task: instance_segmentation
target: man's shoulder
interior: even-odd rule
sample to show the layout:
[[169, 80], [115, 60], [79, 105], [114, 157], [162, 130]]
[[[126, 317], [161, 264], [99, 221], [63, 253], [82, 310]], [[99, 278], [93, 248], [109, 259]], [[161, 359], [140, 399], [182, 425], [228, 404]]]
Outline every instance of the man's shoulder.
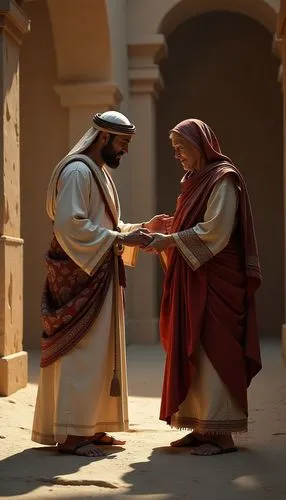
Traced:
[[84, 161], [79, 159], [75, 159], [66, 164], [61, 173], [61, 177], [64, 179], [65, 178], [73, 175], [86, 178], [91, 176], [91, 173], [90, 168]]

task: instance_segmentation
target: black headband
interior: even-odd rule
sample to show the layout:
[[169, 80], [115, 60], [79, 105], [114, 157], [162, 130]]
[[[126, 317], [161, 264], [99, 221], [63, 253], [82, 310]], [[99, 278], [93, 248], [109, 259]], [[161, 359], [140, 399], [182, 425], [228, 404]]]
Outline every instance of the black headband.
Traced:
[[111, 133], [117, 135], [131, 135], [135, 133], [136, 129], [135, 125], [130, 123], [129, 125], [125, 124], [120, 124], [111, 122], [107, 120], [102, 119], [100, 113], [97, 113], [93, 118], [93, 122], [96, 128], [99, 130]]

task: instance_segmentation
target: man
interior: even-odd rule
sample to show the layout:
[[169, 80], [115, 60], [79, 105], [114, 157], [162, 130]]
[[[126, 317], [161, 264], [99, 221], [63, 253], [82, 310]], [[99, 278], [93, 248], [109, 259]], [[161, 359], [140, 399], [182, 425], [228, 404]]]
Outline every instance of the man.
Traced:
[[189, 434], [170, 444], [177, 447], [188, 446], [193, 455], [215, 455], [237, 451], [233, 438], [234, 433], [247, 431], [247, 389], [252, 379], [261, 369], [260, 353], [255, 311], [255, 293], [261, 282], [261, 275], [249, 197], [242, 175], [229, 158], [222, 153], [217, 139], [211, 128], [200, 120], [190, 119], [177, 124], [169, 133], [175, 155], [186, 172], [181, 182], [181, 193], [178, 199], [175, 215], [168, 235], [157, 234], [145, 250], [159, 252], [165, 267], [165, 277], [160, 319], [160, 332], [163, 345], [167, 354], [161, 406], [160, 418], [177, 429], [191, 429]]
[[[41, 444], [56, 445], [59, 452], [95, 457], [104, 455], [97, 445], [104, 444], [125, 444], [105, 433], [112, 431], [126, 431], [128, 427], [127, 392], [123, 298], [122, 289], [125, 285], [124, 260], [126, 264], [134, 265], [134, 247], [144, 246], [152, 240], [147, 231], [164, 231], [165, 216], [160, 215], [143, 224], [124, 224], [120, 219], [120, 208], [116, 188], [106, 168], [117, 168], [123, 155], [128, 152], [128, 146], [135, 132], [135, 126], [121, 113], [110, 111], [94, 116], [93, 125], [64, 159], [56, 167], [51, 177], [47, 195], [47, 212], [53, 223], [54, 233], [50, 249], [47, 255], [47, 277], [42, 300], [42, 316], [44, 327], [41, 346], [42, 350], [40, 379], [33, 425], [32, 439]], [[123, 252], [124, 246], [129, 248], [129, 253]]]

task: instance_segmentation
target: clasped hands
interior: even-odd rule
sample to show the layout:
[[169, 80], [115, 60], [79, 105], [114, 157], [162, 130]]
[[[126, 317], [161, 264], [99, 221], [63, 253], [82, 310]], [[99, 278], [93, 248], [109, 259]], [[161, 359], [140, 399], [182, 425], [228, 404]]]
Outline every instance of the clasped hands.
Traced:
[[157, 253], [175, 244], [173, 236], [170, 233], [173, 218], [165, 214], [155, 215], [150, 221], [144, 223], [144, 227], [138, 229], [129, 233], [120, 235], [120, 240], [124, 246], [138, 246], [148, 253]]

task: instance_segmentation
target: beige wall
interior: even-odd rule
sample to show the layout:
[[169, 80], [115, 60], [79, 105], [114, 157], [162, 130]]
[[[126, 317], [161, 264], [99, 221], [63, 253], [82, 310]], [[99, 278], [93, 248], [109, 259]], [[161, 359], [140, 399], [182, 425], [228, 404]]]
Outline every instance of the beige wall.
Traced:
[[111, 66], [110, 47], [110, 35], [108, 27], [108, 23], [106, 7], [106, 0], [41, 0], [40, 3], [47, 3], [52, 20], [54, 39], [55, 39], [59, 78], [66, 81], [107, 81], [110, 77]]
[[165, 90], [161, 95], [157, 108], [158, 180], [158, 208], [168, 212], [174, 208], [181, 172], [179, 166], [173, 158], [168, 139], [168, 130], [176, 123], [188, 117], [201, 118], [212, 126], [221, 140], [222, 150], [232, 158], [243, 173], [247, 182], [252, 200], [264, 279], [263, 286], [258, 295], [259, 324], [263, 334], [279, 335], [282, 323], [283, 283], [283, 225], [282, 130], [282, 95], [277, 80], [279, 62], [271, 55], [272, 34], [267, 32], [261, 25], [244, 16], [224, 13], [210, 13], [190, 20], [179, 27], [168, 39], [169, 57], [161, 66], [165, 82]]
[[21, 197], [22, 235], [24, 239], [24, 341], [26, 346], [38, 347], [41, 332], [40, 315], [40, 301], [45, 272], [43, 257], [48, 245], [51, 231], [51, 225], [45, 213], [45, 205], [46, 189], [51, 171], [65, 151], [68, 143], [68, 118], [67, 111], [60, 106], [59, 98], [53, 90], [53, 86], [57, 81], [56, 62], [49, 13], [43, 1], [28, 2], [25, 9], [31, 19], [32, 31], [25, 37], [20, 58], [21, 80], [20, 108], [21, 114]]

